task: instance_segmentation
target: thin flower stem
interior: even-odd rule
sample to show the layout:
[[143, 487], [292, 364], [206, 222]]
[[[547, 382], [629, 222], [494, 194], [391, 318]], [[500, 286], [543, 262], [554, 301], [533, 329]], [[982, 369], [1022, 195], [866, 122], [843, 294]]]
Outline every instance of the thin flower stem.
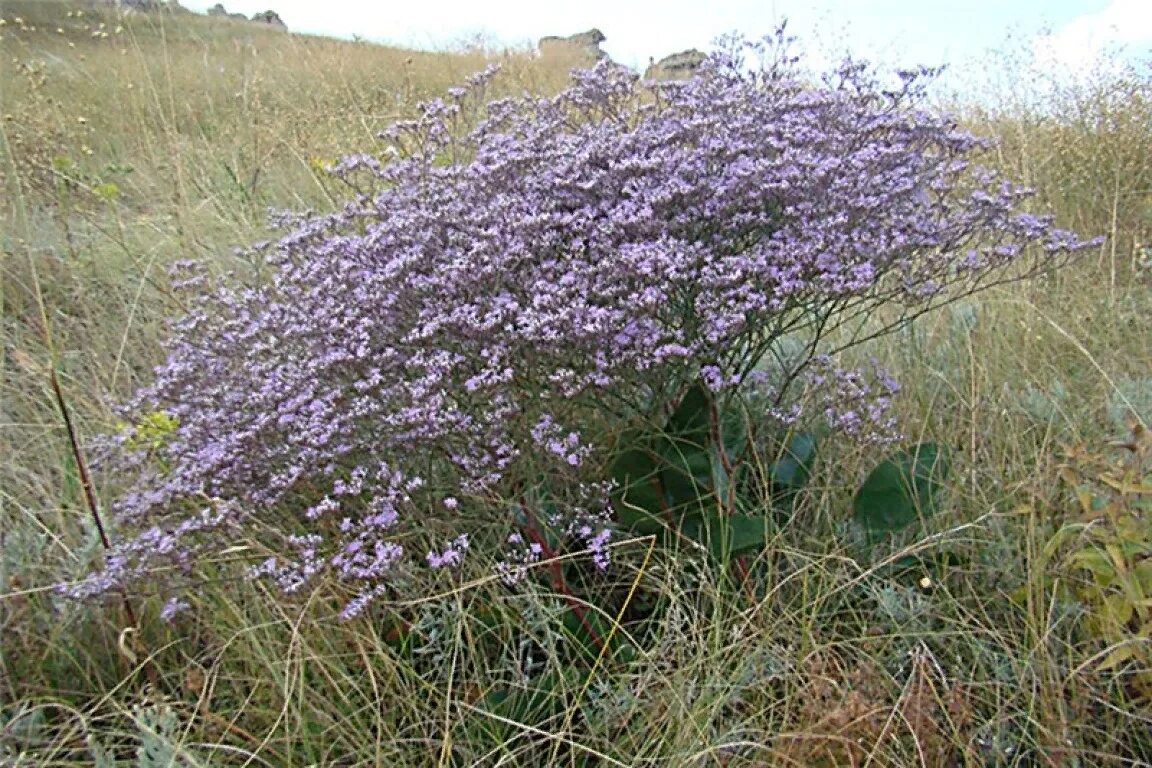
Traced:
[[[49, 371], [50, 381], [61, 416], [69, 439], [71, 451], [76, 464], [87, 506], [105, 552], [111, 550], [111, 544], [99, 509], [90, 475], [55, 368], [53, 365]], [[125, 591], [121, 590], [121, 606], [128, 624], [131, 629], [132, 643], [138, 653], [140, 642], [138, 636], [140, 625], [137, 615]], [[156, 669], [147, 656], [143, 667], [149, 683], [156, 683]]]

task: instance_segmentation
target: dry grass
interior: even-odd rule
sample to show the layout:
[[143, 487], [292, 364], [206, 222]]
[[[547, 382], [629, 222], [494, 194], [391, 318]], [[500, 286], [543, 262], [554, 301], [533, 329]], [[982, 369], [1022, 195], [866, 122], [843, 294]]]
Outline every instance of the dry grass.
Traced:
[[[1076, 609], [1049, 587], [1045, 542], [1071, 508], [1056, 487], [1059, 444], [1105, 439], [1127, 405], [1152, 419], [1152, 317], [1143, 254], [1152, 230], [1152, 78], [1144, 71], [1065, 91], [1043, 112], [1005, 102], [966, 119], [1004, 140], [994, 162], [1039, 188], [1039, 204], [1085, 234], [1108, 234], [1108, 244], [1077, 267], [925, 319], [895, 342], [873, 350], [904, 381], [903, 418], [909, 436], [929, 435], [952, 444], [960, 458], [949, 507], [926, 546], [956, 553], [964, 563], [938, 575], [931, 591], [881, 578], [843, 534], [844, 499], [869, 455], [849, 452], [825, 470], [801, 515], [766, 556], [756, 603], [736, 599], [685, 554], [623, 557], [617, 578], [667, 602], [638, 659], [567, 674], [532, 712], [503, 716], [484, 696], [498, 684], [520, 679], [519, 647], [563, 643], [554, 594], [509, 594], [488, 580], [484, 562], [472, 563], [474, 582], [404, 609], [421, 630], [417, 647], [396, 641], [382, 615], [339, 624], [324, 590], [290, 606], [250, 584], [211, 583], [179, 624], [163, 625], [145, 605], [139, 634], [125, 634], [121, 611], [58, 603], [48, 586], [87, 568], [98, 549], [50, 382], [55, 370], [82, 437], [105, 433], [115, 422], [113, 406], [141, 384], [162, 354], [163, 319], [180, 309], [166, 288], [166, 265], [184, 258], [214, 258], [224, 270], [250, 268], [232, 249], [263, 238], [266, 208], [324, 208], [343, 194], [317, 169], [342, 154], [372, 147], [377, 131], [493, 59], [505, 65], [494, 92], [555, 91], [570, 63], [475, 49], [432, 54], [292, 35], [229, 21], [165, 14], [123, 17], [76, 3], [4, 2], [0, 35], [2, 219], [0, 444], [0, 765], [89, 765], [101, 757], [141, 765], [246, 765], [1123, 766], [1152, 761], [1152, 710], [1126, 693], [1122, 676], [1095, 671], [1089, 660], [1100, 649], [1077, 628]], [[107, 495], [118, 479], [97, 476], [97, 489]]]

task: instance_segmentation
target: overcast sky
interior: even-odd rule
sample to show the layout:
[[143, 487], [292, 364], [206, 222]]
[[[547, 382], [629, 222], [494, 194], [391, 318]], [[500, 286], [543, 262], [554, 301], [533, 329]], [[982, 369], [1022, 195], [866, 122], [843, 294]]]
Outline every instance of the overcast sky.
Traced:
[[[642, 69], [650, 59], [689, 48], [707, 49], [716, 36], [736, 30], [754, 38], [770, 32], [779, 20], [788, 18], [790, 30], [811, 50], [831, 56], [847, 49], [861, 56], [889, 64], [949, 64], [959, 69], [981, 65], [990, 50], [1007, 48], [1010, 34], [1019, 48], [1035, 52], [1044, 65], [1079, 68], [1119, 44], [1127, 47], [1128, 54], [1143, 58], [1152, 54], [1152, 0], [821, 0], [664, 0], [658, 3], [623, 0], [582, 0], [578, 2], [551, 2], [547, 0], [433, 0], [398, 2], [379, 0], [223, 0], [228, 11], [250, 14], [271, 8], [277, 11], [291, 30], [344, 37], [352, 36], [421, 48], [444, 49], [480, 35], [496, 44], [526, 45], [545, 35], [565, 35], [596, 27], [608, 37], [601, 47], [620, 63]], [[203, 12], [217, 0], [180, 0], [185, 7]]]

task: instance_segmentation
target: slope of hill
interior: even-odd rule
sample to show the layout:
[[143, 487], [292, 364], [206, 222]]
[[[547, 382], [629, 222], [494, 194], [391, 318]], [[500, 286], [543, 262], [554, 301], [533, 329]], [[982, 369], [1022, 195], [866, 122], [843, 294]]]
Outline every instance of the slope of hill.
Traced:
[[54, 195], [55, 166], [66, 161], [93, 181], [108, 166], [133, 166], [133, 177], [116, 182], [130, 199], [154, 204], [173, 179], [201, 187], [187, 194], [206, 198], [210, 190], [238, 185], [246, 199], [286, 204], [313, 199], [319, 193], [310, 170], [316, 161], [370, 147], [377, 132], [407, 112], [420, 100], [439, 93], [494, 60], [505, 66], [504, 87], [550, 91], [564, 81], [564, 69], [544, 66], [527, 52], [491, 52], [475, 49], [430, 53], [283, 32], [261, 24], [176, 12], [120, 12], [105, 5], [28, 1], [3, 4], [4, 110], [13, 161], [30, 194]]
[[[119, 409], [165, 356], [166, 322], [189, 309], [167, 275], [174, 263], [196, 258], [239, 281], [263, 278], [263, 266], [233, 250], [268, 237], [267, 209], [328, 209], [351, 194], [322, 169], [344, 153], [383, 151], [377, 132], [491, 62], [504, 67], [489, 95], [558, 90], [572, 62], [468, 47], [433, 54], [289, 33], [244, 21], [178, 12], [123, 13], [103, 3], [0, 1], [0, 629], [0, 765], [325, 765], [840, 765], [1123, 766], [1152, 764], [1147, 664], [1149, 572], [1147, 433], [1133, 428], [1130, 443], [1108, 445], [1130, 410], [1152, 422], [1152, 310], [1147, 283], [1152, 265], [1152, 70], [1105, 81], [1037, 114], [1018, 109], [962, 117], [1003, 143], [982, 159], [1039, 189], [1038, 206], [1085, 235], [1108, 234], [1107, 244], [1072, 269], [929, 316], [866, 352], [905, 386], [894, 404], [904, 435], [950, 445], [956, 463], [930, 536], [886, 541], [867, 551], [846, 533], [853, 489], [879, 458], [874, 444], [822, 448], [815, 464], [767, 454], [755, 472], [812, 476], [752, 569], [759, 584], [643, 538], [631, 542], [610, 587], [629, 612], [596, 614], [597, 626], [648, 612], [635, 657], [602, 655], [586, 666], [548, 664], [579, 635], [554, 580], [507, 589], [492, 576], [496, 557], [473, 552], [460, 580], [437, 570], [417, 599], [380, 600], [379, 613], [342, 623], [323, 589], [292, 604], [251, 583], [208, 576], [174, 626], [159, 621], [156, 596], [85, 605], [58, 599], [55, 585], [81, 576], [103, 557], [89, 498], [99, 511], [134, 478], [87, 465], [89, 445], [128, 418], [163, 430], [166, 414], [123, 414]], [[1064, 556], [1079, 546], [1085, 568], [1060, 570]]]

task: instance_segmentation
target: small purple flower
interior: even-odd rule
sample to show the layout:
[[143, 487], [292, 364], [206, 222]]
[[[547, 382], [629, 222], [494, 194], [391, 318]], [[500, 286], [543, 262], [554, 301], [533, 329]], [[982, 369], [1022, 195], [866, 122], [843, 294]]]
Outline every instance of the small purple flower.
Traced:
[[463, 557], [469, 546], [469, 538], [467, 534], [461, 534], [439, 552], [431, 551], [427, 553], [426, 558], [428, 565], [433, 568], [454, 567], [459, 565], [462, 561]]
[[712, 365], [708, 365], [701, 368], [701, 376], [708, 388], [713, 392], [718, 392], [724, 388], [726, 383], [724, 375], [722, 371], [718, 366]]
[[190, 608], [190, 604], [186, 601], [178, 597], [171, 597], [163, 606], [160, 613], [160, 617], [162, 621], [169, 622], [178, 614]]

